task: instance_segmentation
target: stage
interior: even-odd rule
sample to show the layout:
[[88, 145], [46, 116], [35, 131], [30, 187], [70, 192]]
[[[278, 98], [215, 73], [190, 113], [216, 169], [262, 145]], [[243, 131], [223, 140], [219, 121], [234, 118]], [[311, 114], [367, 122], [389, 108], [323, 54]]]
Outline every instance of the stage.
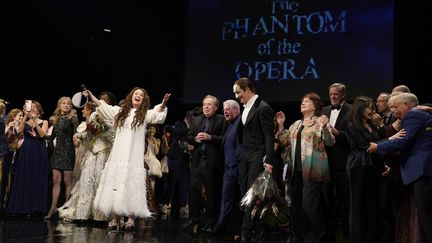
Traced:
[[[134, 232], [119, 230], [107, 230], [106, 223], [94, 222], [67, 222], [60, 220], [56, 217], [52, 220], [43, 220], [42, 217], [20, 216], [13, 217], [9, 216], [2, 216], [0, 222], [0, 242], [9, 243], [9, 242], [38, 243], [53, 243], [62, 242], [67, 243], [71, 242], [76, 243], [119, 242], [177, 242], [181, 243], [192, 242], [235, 242], [234, 237], [234, 232], [218, 235], [202, 232], [196, 234], [192, 234], [184, 232], [181, 227], [186, 219], [166, 215], [150, 220], [137, 220]], [[277, 232], [273, 232], [268, 235], [265, 242], [287, 242], [287, 238], [282, 229]]]

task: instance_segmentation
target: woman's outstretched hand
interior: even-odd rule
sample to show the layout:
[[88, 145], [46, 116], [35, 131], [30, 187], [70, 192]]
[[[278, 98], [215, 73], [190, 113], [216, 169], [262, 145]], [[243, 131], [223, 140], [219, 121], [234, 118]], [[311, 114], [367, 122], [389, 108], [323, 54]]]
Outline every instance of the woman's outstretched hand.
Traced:
[[171, 95], [170, 93], [166, 93], [163, 98], [162, 103], [162, 108], [165, 108], [168, 101]]

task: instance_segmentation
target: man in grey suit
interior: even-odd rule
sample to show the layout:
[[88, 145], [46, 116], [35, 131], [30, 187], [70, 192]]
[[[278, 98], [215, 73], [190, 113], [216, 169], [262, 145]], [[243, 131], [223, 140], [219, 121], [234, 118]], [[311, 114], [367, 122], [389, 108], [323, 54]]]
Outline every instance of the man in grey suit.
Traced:
[[[274, 125], [273, 121], [275, 115], [273, 109], [257, 95], [252, 81], [248, 78], [241, 78], [234, 83], [233, 90], [237, 99], [245, 106], [241, 116], [241, 121], [243, 124], [243, 141], [244, 153], [239, 166], [240, 178], [240, 184], [243, 195], [247, 191], [254, 181], [264, 169], [272, 171], [274, 161], [276, 161], [274, 153], [274, 132], [273, 134]], [[253, 228], [258, 232], [257, 237], [263, 237], [264, 231], [260, 223], [254, 224], [250, 217], [250, 213], [247, 209], [243, 218], [242, 233], [242, 242], [250, 242]]]

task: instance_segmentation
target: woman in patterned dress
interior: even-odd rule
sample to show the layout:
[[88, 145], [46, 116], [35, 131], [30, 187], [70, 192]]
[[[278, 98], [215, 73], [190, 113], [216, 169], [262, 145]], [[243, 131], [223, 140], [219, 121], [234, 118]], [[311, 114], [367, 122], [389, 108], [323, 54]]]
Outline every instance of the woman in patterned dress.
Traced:
[[61, 187], [62, 178], [65, 185], [65, 201], [67, 201], [71, 195], [72, 185], [72, 173], [75, 161], [75, 147], [73, 143], [73, 136], [79, 124], [79, 121], [75, 111], [72, 107], [72, 100], [68, 97], [61, 97], [57, 103], [57, 107], [55, 110], [53, 115], [57, 117], [57, 122], [54, 126], [52, 136], [51, 134], [52, 139], [56, 138], [56, 145], [50, 160], [53, 177], [52, 200], [50, 209], [48, 213], [43, 219], [51, 219], [52, 215], [57, 212], [57, 205]]

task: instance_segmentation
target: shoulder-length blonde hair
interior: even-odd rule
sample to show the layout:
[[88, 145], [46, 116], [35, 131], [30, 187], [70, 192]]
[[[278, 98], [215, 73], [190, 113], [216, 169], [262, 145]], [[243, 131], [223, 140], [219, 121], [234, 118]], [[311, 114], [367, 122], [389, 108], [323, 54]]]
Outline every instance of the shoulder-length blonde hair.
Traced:
[[[69, 97], [62, 97], [58, 100], [56, 109], [54, 111], [53, 115], [57, 117], [60, 117], [64, 115], [67, 115], [67, 118], [70, 119], [75, 116], [76, 116], [77, 113], [75, 109], [73, 109], [72, 102], [71, 98]], [[67, 114], [62, 114], [61, 109], [61, 102], [62, 104], [65, 100], [71, 107], [70, 112]]]

